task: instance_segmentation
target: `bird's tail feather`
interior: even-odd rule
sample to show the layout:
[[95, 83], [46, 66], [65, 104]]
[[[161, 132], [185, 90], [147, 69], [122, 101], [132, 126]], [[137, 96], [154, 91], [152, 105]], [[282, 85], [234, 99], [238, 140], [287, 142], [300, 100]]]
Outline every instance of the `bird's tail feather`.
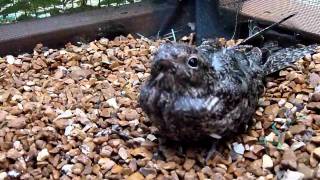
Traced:
[[316, 53], [319, 46], [315, 44], [307, 46], [298, 48], [294, 47], [285, 48], [275, 52], [270, 55], [267, 59], [265, 63], [263, 68], [266, 75], [271, 74], [278, 71], [290, 66], [291, 65], [308, 54], [312, 54]]

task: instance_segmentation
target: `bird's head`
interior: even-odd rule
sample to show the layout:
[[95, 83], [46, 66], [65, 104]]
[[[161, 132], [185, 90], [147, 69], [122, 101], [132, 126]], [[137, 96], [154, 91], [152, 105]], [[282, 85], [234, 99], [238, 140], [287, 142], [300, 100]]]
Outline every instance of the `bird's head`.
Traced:
[[210, 68], [209, 62], [206, 59], [205, 55], [195, 48], [195, 47], [183, 44], [171, 43], [165, 43], [160, 46], [158, 50], [155, 54], [152, 62], [151, 73], [151, 77], [150, 82], [159, 88], [169, 91], [171, 90], [178, 91], [183, 91], [183, 89], [193, 87], [199, 87], [203, 85], [206, 78], [205, 77]]

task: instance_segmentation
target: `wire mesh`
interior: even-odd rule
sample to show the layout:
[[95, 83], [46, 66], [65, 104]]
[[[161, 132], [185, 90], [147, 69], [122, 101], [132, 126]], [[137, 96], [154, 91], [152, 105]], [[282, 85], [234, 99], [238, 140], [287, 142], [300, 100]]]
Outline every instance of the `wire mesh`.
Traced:
[[128, 4], [137, 2], [141, 2], [141, 0], [45, 0], [41, 1], [37, 0], [0, 0], [0, 24], [5, 24], [20, 21], [31, 19], [35, 19], [44, 18], [56, 15], [73, 12], [79, 12], [83, 11], [90, 10], [102, 7], [116, 7]]

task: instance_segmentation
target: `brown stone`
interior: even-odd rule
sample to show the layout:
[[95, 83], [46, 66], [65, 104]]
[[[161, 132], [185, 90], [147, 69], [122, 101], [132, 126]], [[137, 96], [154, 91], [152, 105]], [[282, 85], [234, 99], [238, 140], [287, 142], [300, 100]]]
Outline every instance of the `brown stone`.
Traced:
[[311, 73], [309, 76], [309, 83], [313, 86], [315, 87], [320, 84], [320, 76], [316, 73]]
[[291, 126], [289, 129], [289, 130], [293, 135], [302, 133], [303, 132], [306, 130], [306, 126], [302, 124], [298, 124], [298, 125]]
[[310, 139], [312, 143], [313, 142], [317, 144], [320, 144], [320, 136], [316, 136], [314, 137], [313, 137]]
[[89, 70], [78, 68], [80, 69], [76, 69], [74, 70], [68, 75], [71, 79], [79, 81], [77, 80], [79, 80], [88, 78], [93, 72]]
[[256, 160], [251, 163], [250, 164], [247, 170], [257, 176], [263, 176], [264, 174], [262, 167], [262, 159], [257, 159], [259, 160]]
[[144, 178], [142, 174], [138, 172], [136, 172], [132, 174], [126, 179], [129, 180], [143, 180]]
[[84, 169], [84, 167], [81, 163], [77, 163], [75, 164], [74, 164], [72, 168], [72, 172], [77, 175], [80, 175]]
[[63, 129], [63, 130], [68, 126], [69, 120], [67, 119], [58, 119], [53, 122], [54, 126], [58, 128], [59, 129]]
[[111, 170], [111, 173], [116, 174], [122, 173], [123, 167], [119, 165], [116, 164], [116, 166], [115, 164]]
[[130, 121], [133, 120], [140, 118], [139, 117], [139, 115], [136, 110], [131, 109], [126, 111], [125, 112], [125, 116], [126, 120]]
[[320, 160], [320, 147], [316, 148], [313, 150], [313, 152], [314, 156]]
[[186, 180], [192, 180], [196, 179], [197, 176], [195, 172], [193, 171], [195, 170], [191, 170], [191, 171], [185, 173], [184, 178]]
[[100, 116], [106, 118], [112, 117], [111, 116], [112, 109], [110, 108], [103, 108], [100, 113]]
[[134, 156], [141, 156], [146, 158], [150, 160], [152, 159], [152, 153], [150, 151], [143, 147], [141, 147], [133, 149], [130, 153]]
[[280, 109], [278, 105], [279, 104], [273, 104], [271, 105], [266, 107], [264, 113], [264, 114], [269, 115], [273, 115], [271, 116], [276, 117]]
[[255, 160], [259, 158], [254, 154], [254, 153], [250, 151], [251, 152], [246, 152], [244, 153], [244, 157], [248, 159]]
[[316, 114], [311, 114], [312, 117], [315, 124], [319, 126], [320, 126], [320, 115]]
[[141, 169], [140, 167], [140, 171], [139, 169], [140, 173], [141, 173], [146, 177], [152, 175], [153, 177], [157, 175], [157, 170], [153, 168], [142, 167]]
[[175, 162], [166, 162], [168, 163], [164, 163], [160, 166], [164, 169], [169, 170], [175, 169], [177, 165], [176, 164]]
[[21, 157], [23, 157], [21, 156], [24, 155], [15, 149], [10, 149], [7, 153], [6, 155], [8, 158], [16, 160], [17, 159]]
[[292, 170], [296, 170], [297, 168], [297, 158], [294, 152], [290, 149], [289, 149], [285, 151], [284, 151], [281, 162], [281, 165], [285, 168], [291, 169]]
[[110, 170], [115, 164], [115, 162], [108, 158], [101, 158], [100, 160], [99, 158], [98, 164], [100, 165], [102, 169], [106, 170]]
[[258, 155], [265, 149], [264, 146], [260, 145], [253, 145], [253, 153], [257, 155]]
[[253, 137], [245, 135], [244, 137], [243, 135], [243, 142], [246, 144], [251, 144], [257, 142], [258, 139], [255, 137]]
[[26, 120], [26, 118], [22, 117], [18, 117], [8, 120], [8, 122], [7, 126], [11, 128], [14, 128], [19, 129], [23, 128], [27, 125]]
[[184, 169], [188, 171], [194, 166], [195, 162], [195, 160], [191, 159], [186, 159], [183, 165]]
[[298, 168], [297, 170], [302, 173], [304, 174], [304, 179], [313, 179], [314, 171], [313, 169], [308, 166], [304, 165], [306, 164], [300, 163], [298, 164]]
[[0, 111], [0, 122], [4, 121], [6, 117], [8, 114], [8, 112], [4, 111]]
[[316, 93], [313, 93], [310, 99], [311, 102], [320, 102], [320, 92]]
[[310, 110], [320, 110], [320, 102], [311, 102], [307, 104], [307, 108]]

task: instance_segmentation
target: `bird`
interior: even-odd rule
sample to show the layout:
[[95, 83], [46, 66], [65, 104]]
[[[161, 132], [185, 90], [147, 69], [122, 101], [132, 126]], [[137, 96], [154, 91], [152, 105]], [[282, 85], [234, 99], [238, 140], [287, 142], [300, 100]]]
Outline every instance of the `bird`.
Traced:
[[[161, 45], [153, 57], [149, 79], [142, 85], [139, 97], [139, 103], [142, 109], [153, 123], [159, 130], [159, 134], [165, 138], [175, 141], [188, 142], [198, 142], [208, 137], [217, 142], [246, 131], [252, 122], [253, 116], [257, 108], [259, 99], [263, 95], [264, 89], [264, 83], [267, 76], [290, 66], [295, 62], [306, 55], [316, 53], [318, 46], [315, 44], [307, 46], [280, 48], [273, 48], [274, 50], [265, 55], [263, 49], [249, 45], [239, 44], [232, 47], [225, 47], [220, 45], [214, 40], [207, 40], [197, 47], [186, 44], [171, 42], [167, 42]], [[212, 148], [215, 149], [215, 142]]]
[[313, 45], [297, 48], [292, 47], [279, 50], [271, 54], [264, 63], [262, 52], [258, 47], [239, 46], [231, 48], [216, 48], [205, 43], [195, 48], [189, 45], [174, 43], [165, 43], [159, 47], [158, 52], [154, 55], [154, 59], [152, 63], [150, 77], [140, 90], [139, 103], [148, 116], [157, 126], [164, 135], [174, 140], [199, 140], [205, 136], [209, 136], [219, 139], [230, 134], [231, 135], [244, 128], [255, 112], [257, 107], [258, 101], [264, 90], [264, 80], [266, 76], [289, 66], [293, 63], [307, 54], [316, 53], [317, 45]]

